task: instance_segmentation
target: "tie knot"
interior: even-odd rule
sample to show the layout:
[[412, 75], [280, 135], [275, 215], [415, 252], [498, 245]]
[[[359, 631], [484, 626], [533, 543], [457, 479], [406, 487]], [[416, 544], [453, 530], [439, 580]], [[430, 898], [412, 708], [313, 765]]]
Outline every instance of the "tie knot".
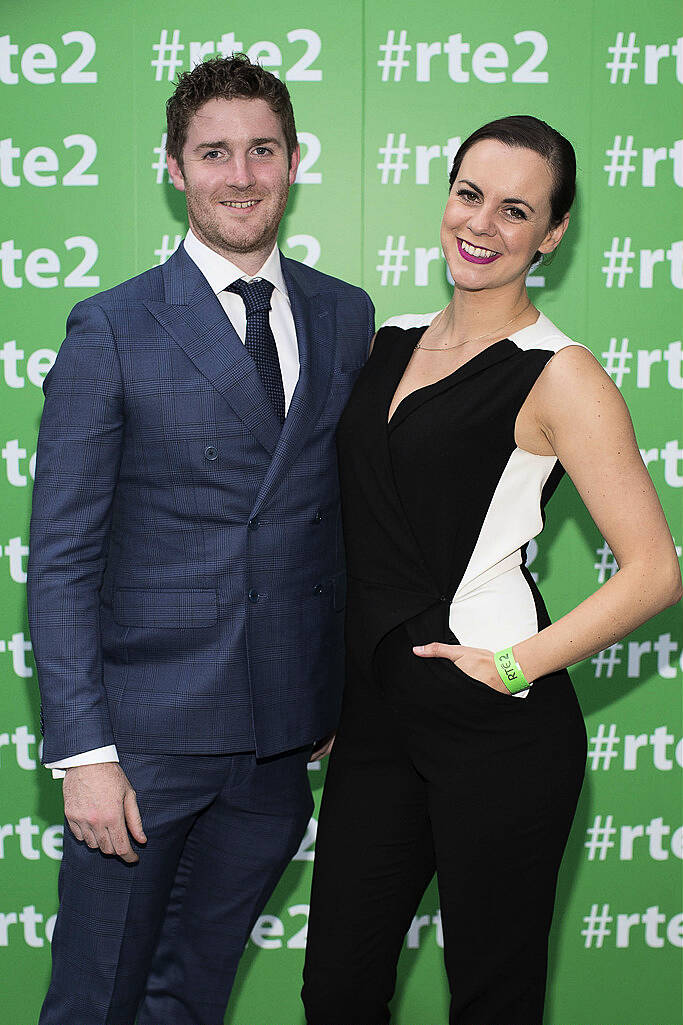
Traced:
[[264, 279], [256, 279], [248, 282], [243, 279], [238, 279], [224, 290], [233, 292], [241, 296], [244, 302], [247, 316], [255, 312], [264, 311], [271, 309], [271, 300], [274, 284]]

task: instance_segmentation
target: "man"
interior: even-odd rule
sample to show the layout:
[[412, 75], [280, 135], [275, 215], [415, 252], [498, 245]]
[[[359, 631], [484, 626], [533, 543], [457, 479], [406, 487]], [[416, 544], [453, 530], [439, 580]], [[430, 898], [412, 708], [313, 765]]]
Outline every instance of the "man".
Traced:
[[60, 909], [53, 939], [53, 975], [39, 1025], [220, 1025], [238, 961], [256, 918], [300, 841], [312, 808], [306, 768], [315, 744], [335, 729], [341, 688], [344, 582], [334, 438], [336, 423], [368, 349], [374, 312], [365, 292], [280, 256], [275, 239], [300, 157], [287, 87], [241, 55], [207, 61], [181, 77], [168, 106], [168, 167], [175, 187], [185, 192], [190, 231], [168, 263], [77, 305], [69, 318], [67, 336], [45, 388], [31, 531], [28, 604], [41, 689], [45, 763], [63, 769], [66, 830], [60, 884]]

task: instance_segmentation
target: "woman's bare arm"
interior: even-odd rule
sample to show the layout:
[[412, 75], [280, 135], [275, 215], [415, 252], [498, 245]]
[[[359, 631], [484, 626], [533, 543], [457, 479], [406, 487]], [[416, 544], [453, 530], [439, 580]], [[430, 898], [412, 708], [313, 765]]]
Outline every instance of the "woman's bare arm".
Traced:
[[573, 345], [559, 352], [548, 364], [533, 390], [533, 411], [538, 424], [549, 445], [569, 474], [597, 527], [609, 545], [619, 566], [618, 572], [578, 606], [538, 634], [514, 646], [514, 652], [528, 680], [579, 661], [611, 645], [681, 597], [681, 576], [673, 541], [657, 495], [638, 448], [628, 410], [618, 389], [589, 351]]
[[[528, 681], [573, 664], [611, 645], [681, 597], [681, 576], [673, 541], [657, 495], [639, 452], [628, 410], [618, 389], [589, 351], [575, 345], [562, 350], [551, 359], [532, 390], [521, 444], [540, 454], [556, 454], [575, 485], [595, 523], [612, 550], [619, 567], [618, 572], [579, 605], [539, 633], [514, 645], [513, 652]], [[504, 692], [505, 686], [498, 675], [491, 652], [460, 645], [433, 643], [415, 650], [421, 657], [444, 657], [453, 660], [464, 672]]]

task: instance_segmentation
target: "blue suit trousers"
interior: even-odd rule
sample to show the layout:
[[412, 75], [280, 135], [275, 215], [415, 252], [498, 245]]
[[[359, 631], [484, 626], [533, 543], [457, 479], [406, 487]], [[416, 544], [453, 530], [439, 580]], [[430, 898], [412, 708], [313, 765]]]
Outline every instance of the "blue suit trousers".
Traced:
[[228, 755], [180, 755], [119, 753], [122, 766], [136, 792], [148, 843], [136, 846], [140, 859], [134, 866], [78, 842], [66, 825], [59, 884], [60, 906], [53, 938], [53, 974], [38, 1025], [161, 1025], [221, 1025], [238, 963], [255, 921], [300, 842], [313, 807], [307, 775], [308, 748], [258, 760], [252, 752]]

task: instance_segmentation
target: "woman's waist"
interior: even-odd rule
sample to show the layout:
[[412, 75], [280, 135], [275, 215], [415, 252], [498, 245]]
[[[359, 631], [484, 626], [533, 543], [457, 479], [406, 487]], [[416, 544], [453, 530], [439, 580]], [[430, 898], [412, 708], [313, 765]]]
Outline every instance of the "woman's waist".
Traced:
[[346, 634], [348, 646], [355, 651], [368, 653], [374, 649], [383, 636], [402, 623], [426, 617], [433, 623], [435, 613], [444, 627], [447, 622], [451, 596], [427, 586], [423, 589], [392, 585], [371, 579], [348, 576], [346, 615]]
[[437, 602], [443, 597], [449, 603], [453, 594], [446, 589], [440, 590], [438, 585], [428, 579], [404, 579], [397, 574], [393, 579], [353, 571], [350, 567], [347, 571], [348, 588], [358, 599], [387, 604], [398, 602]]
[[523, 576], [521, 550], [516, 550], [472, 576], [469, 565], [458, 582], [457, 573], [450, 581], [445, 573], [441, 581], [423, 563], [412, 572], [412, 568], [397, 566], [395, 563], [380, 570], [375, 566], [346, 564], [349, 586], [359, 591], [374, 594], [374, 600], [392, 601], [399, 595], [415, 599], [453, 604], [462, 604], [478, 598], [485, 594], [495, 594], [497, 589], [507, 590], [510, 582], [519, 574]]
[[550, 622], [542, 598], [530, 575], [523, 565], [518, 552], [456, 591], [449, 609], [449, 628], [461, 644], [495, 651], [519, 642], [535, 634]]

